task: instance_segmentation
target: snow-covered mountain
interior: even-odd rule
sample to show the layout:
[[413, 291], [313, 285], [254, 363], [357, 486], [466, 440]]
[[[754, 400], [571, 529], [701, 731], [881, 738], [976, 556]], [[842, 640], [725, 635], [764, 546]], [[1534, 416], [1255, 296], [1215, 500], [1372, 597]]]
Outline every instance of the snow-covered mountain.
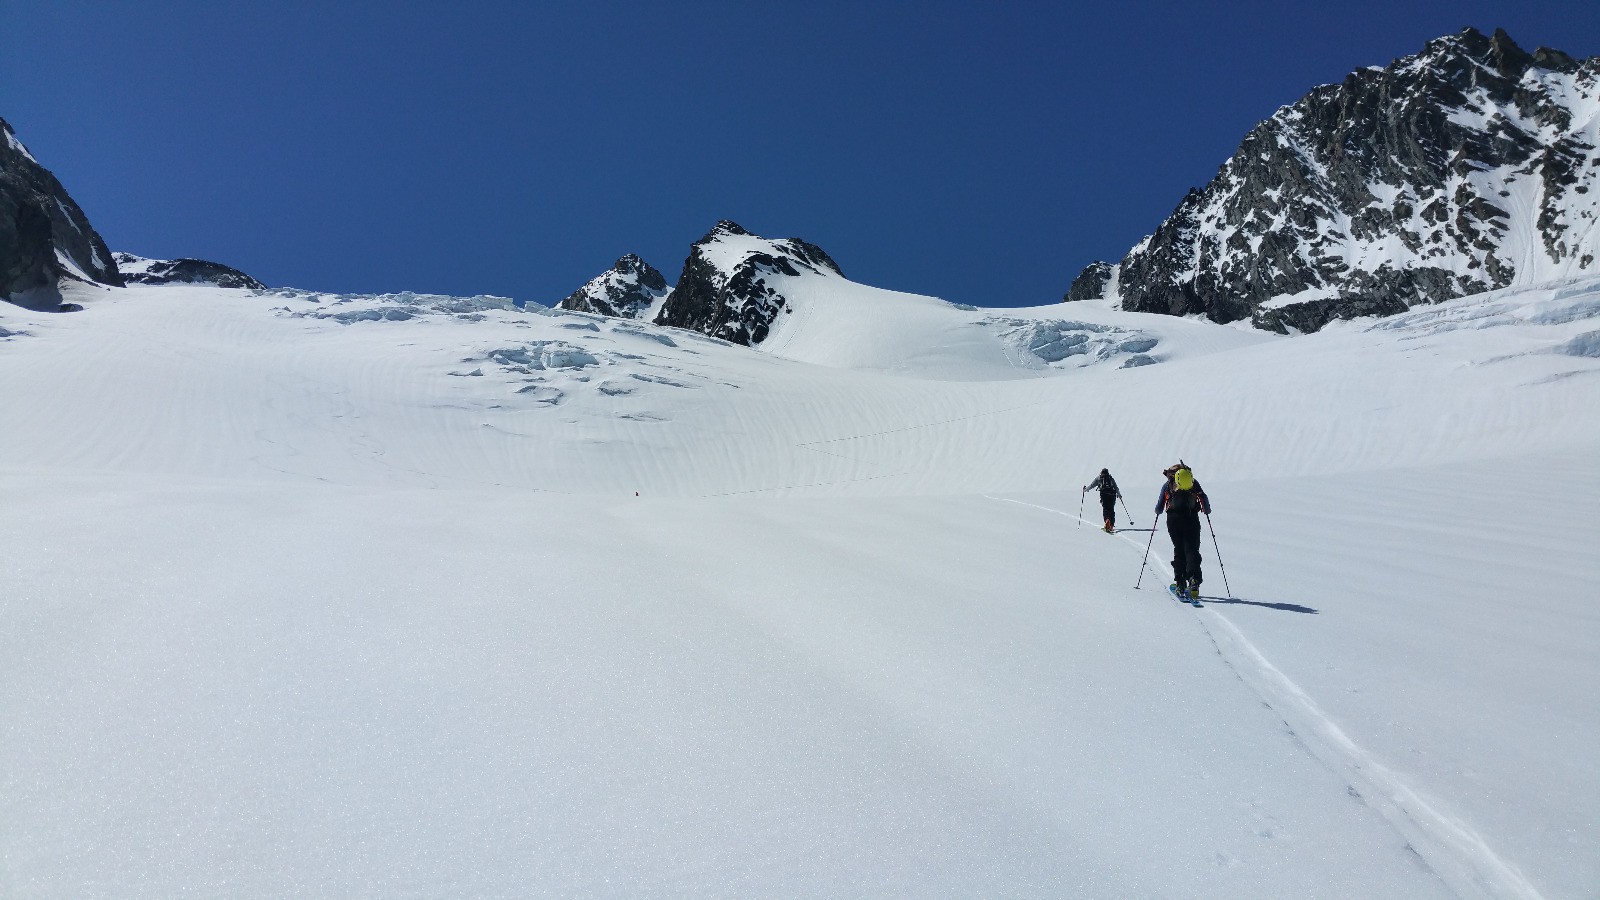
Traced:
[[264, 290], [266, 286], [240, 270], [219, 263], [190, 258], [171, 260], [160, 260], [141, 257], [130, 253], [118, 251], [113, 256], [119, 272], [127, 283], [152, 284], [206, 284], [227, 288]]
[[771, 282], [772, 277], [843, 276], [838, 266], [823, 249], [797, 238], [770, 240], [752, 234], [737, 224], [724, 219], [693, 245], [679, 278], [654, 321], [659, 324], [686, 328], [742, 345], [757, 345], [765, 340], [778, 317], [788, 309], [787, 297]]
[[1314, 331], [1334, 319], [1387, 314], [1476, 292], [1600, 271], [1600, 231], [1600, 57], [1579, 61], [1547, 47], [1528, 54], [1499, 29], [1489, 38], [1471, 28], [1430, 42], [1418, 54], [1353, 72], [1341, 83], [1319, 87], [1254, 128], [1208, 186], [1190, 192], [1166, 221], [1115, 265], [1096, 262], [1082, 271], [1065, 298], [1107, 297], [1128, 310], [1205, 315], [1217, 323], [1246, 319], [1274, 331]]
[[[1254, 339], [1236, 331], [1212, 332], [1202, 338], [1184, 324], [1148, 321], [1138, 328], [1100, 304], [1085, 304], [1066, 316], [1059, 305], [1028, 309], [986, 310], [937, 298], [863, 285], [844, 277], [831, 257], [815, 245], [796, 239], [768, 240], [724, 219], [692, 247], [677, 288], [669, 290], [661, 274], [631, 253], [555, 306], [559, 309], [683, 328], [788, 359], [842, 369], [884, 372], [940, 380], [1001, 380], [1103, 366], [1131, 368], [1238, 346]], [[361, 316], [410, 316], [410, 308], [384, 303], [359, 307]], [[356, 315], [346, 307], [338, 315]]]
[[0, 298], [22, 305], [47, 309], [59, 308], [60, 296], [56, 283], [63, 278], [121, 286], [123, 282], [108, 247], [58, 180], [31, 155], [6, 121], [0, 118]]
[[651, 320], [658, 313], [669, 291], [665, 278], [660, 272], [636, 255], [626, 254], [617, 260], [613, 267], [590, 281], [557, 304], [557, 308], [615, 317]]

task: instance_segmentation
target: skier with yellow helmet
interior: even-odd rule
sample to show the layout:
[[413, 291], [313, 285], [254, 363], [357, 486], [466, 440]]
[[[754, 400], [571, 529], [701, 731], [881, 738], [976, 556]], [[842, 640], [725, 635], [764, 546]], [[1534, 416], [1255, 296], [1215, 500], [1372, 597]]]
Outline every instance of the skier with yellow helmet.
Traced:
[[1171, 589], [1175, 596], [1192, 604], [1198, 605], [1201, 580], [1200, 517], [1202, 513], [1208, 516], [1211, 510], [1208, 497], [1188, 466], [1181, 461], [1162, 472], [1166, 478], [1155, 509], [1156, 514], [1167, 514], [1167, 530], [1173, 545], [1173, 562], [1174, 582]]

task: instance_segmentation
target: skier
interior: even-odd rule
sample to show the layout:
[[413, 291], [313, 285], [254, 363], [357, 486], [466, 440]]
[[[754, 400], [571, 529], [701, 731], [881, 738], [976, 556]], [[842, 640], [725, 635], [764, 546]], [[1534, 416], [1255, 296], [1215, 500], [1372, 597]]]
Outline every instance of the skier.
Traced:
[[1167, 529], [1173, 546], [1174, 596], [1198, 606], [1201, 580], [1200, 515], [1211, 513], [1209, 500], [1188, 466], [1181, 461], [1163, 471], [1166, 481], [1161, 491], [1155, 511], [1167, 514]]
[[1120, 491], [1114, 479], [1106, 468], [1102, 468], [1098, 477], [1082, 489], [1085, 493], [1094, 489], [1098, 489], [1103, 512], [1104, 530], [1108, 533], [1114, 532], [1115, 526], [1115, 503], [1121, 496]]

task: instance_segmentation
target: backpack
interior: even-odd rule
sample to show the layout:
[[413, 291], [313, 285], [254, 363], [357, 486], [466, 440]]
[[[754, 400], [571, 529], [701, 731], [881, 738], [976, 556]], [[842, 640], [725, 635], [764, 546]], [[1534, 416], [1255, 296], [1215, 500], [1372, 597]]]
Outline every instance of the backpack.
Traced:
[[1198, 510], [1195, 483], [1191, 470], [1186, 466], [1181, 466], [1174, 472], [1168, 502], [1168, 511], [1175, 513], [1191, 513]]

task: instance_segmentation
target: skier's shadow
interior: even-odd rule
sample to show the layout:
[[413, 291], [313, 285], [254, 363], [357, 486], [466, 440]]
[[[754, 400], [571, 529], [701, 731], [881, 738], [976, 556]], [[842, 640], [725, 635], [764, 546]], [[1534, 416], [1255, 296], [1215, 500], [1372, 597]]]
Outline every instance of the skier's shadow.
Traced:
[[1268, 602], [1229, 597], [1212, 597], [1202, 596], [1202, 601], [1209, 604], [1236, 604], [1249, 605], [1284, 611], [1306, 614], [1319, 614], [1318, 609], [1294, 604]]

